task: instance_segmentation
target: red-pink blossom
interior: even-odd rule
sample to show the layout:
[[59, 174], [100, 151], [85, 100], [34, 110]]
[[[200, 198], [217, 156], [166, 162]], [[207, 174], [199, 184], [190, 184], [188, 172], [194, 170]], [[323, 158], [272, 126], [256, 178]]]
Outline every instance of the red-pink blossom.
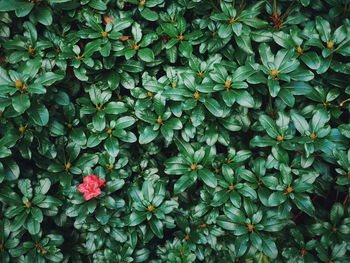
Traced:
[[102, 192], [100, 188], [103, 184], [104, 186], [105, 180], [103, 179], [97, 179], [99, 178], [95, 175], [92, 174], [87, 176], [83, 179], [83, 183], [78, 186], [78, 191], [82, 193], [84, 193], [84, 198], [85, 200], [89, 200], [92, 198], [96, 197], [102, 193]]

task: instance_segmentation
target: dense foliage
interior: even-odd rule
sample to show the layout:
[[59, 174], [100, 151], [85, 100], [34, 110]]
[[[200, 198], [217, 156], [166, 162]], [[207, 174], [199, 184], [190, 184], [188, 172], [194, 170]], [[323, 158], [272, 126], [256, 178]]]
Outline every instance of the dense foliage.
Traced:
[[226, 262], [315, 262], [342, 263], [350, 262], [350, 208], [348, 199], [350, 179], [350, 4], [349, 0], [250, 1], [211, 0], [0, 0], [0, 262], [74, 262], [114, 263], [141, 262], [157, 263]]

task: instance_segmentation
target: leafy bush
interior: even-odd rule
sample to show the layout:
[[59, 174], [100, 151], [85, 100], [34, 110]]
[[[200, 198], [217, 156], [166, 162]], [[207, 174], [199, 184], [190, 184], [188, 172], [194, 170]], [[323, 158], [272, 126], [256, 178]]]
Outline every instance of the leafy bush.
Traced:
[[350, 262], [350, 208], [348, 199], [350, 179], [349, 119], [350, 101], [350, 2], [346, 0], [255, 1], [205, 0], [31, 0], [0, 0], [0, 262], [114, 262], [184, 263], [197, 262], [329, 262]]

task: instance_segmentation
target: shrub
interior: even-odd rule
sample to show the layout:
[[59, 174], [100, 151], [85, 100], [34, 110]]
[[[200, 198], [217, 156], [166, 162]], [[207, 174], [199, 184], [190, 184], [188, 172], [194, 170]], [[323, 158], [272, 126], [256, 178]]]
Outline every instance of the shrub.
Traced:
[[350, 172], [349, 125], [350, 95], [350, 39], [349, 0], [282, 1], [180, 0], [0, 0], [0, 262], [109, 262], [189, 263], [194, 262], [329, 262], [350, 262], [350, 219], [349, 194]]

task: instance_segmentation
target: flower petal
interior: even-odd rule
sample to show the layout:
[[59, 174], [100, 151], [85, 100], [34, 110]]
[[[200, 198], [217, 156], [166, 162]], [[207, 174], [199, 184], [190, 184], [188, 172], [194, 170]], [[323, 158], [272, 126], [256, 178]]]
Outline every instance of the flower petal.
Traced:
[[87, 189], [85, 184], [80, 184], [78, 187], [78, 191], [82, 193], [83, 193], [87, 192]]
[[103, 185], [105, 182], [105, 180], [103, 179], [99, 179], [98, 181], [99, 187]]

